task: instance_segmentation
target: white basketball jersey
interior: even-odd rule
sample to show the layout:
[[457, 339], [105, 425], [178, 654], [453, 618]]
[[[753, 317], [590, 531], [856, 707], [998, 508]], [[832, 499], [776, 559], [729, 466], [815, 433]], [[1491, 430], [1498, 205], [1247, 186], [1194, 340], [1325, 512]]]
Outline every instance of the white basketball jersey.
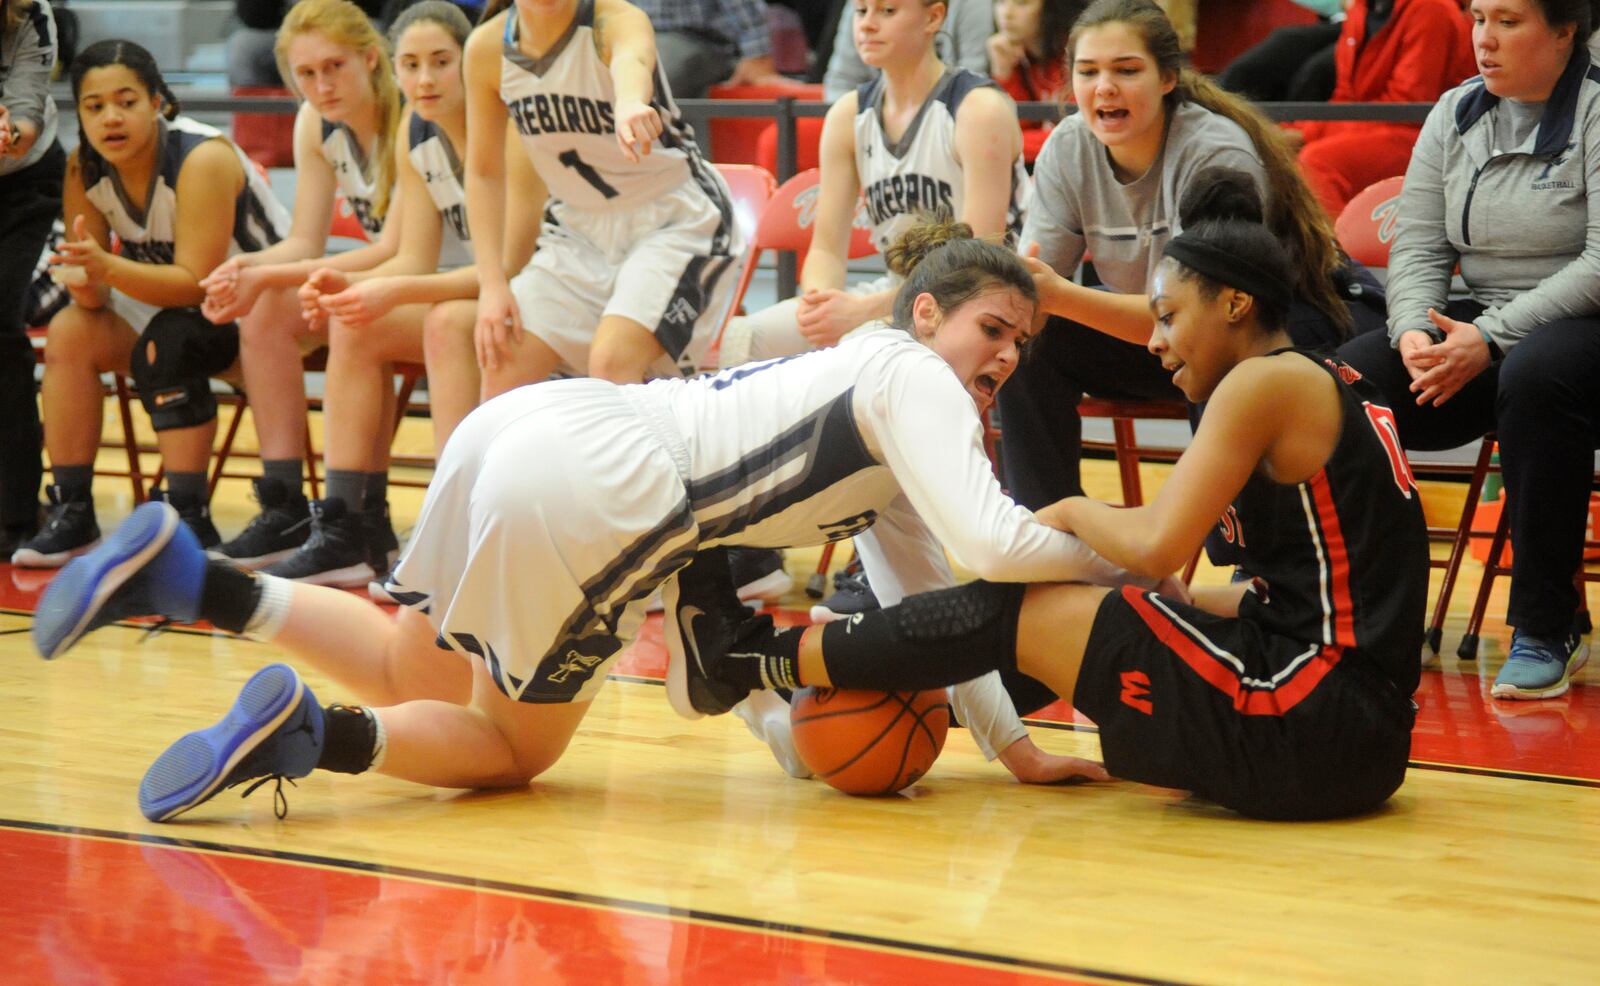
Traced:
[[408, 134], [410, 162], [425, 183], [429, 195], [438, 210], [441, 221], [441, 238], [438, 265], [441, 270], [455, 269], [473, 263], [472, 245], [467, 220], [464, 189], [461, 178], [461, 162], [444, 129], [413, 113]]
[[584, 210], [628, 210], [693, 180], [710, 195], [721, 183], [710, 180], [690, 128], [673, 101], [662, 66], [655, 66], [652, 104], [661, 118], [664, 131], [637, 165], [625, 159], [615, 139], [614, 93], [610, 70], [597, 53], [593, 28], [594, 0], [581, 0], [567, 32], [541, 57], [533, 60], [518, 49], [518, 19], [515, 8], [506, 14], [500, 92], [536, 171], [554, 199]]
[[[967, 94], [980, 87], [997, 88], [992, 81], [963, 68], [948, 69], [897, 142], [886, 140], [881, 113], [885, 87], [881, 76], [857, 89], [858, 112], [855, 121], [855, 161], [874, 241], [880, 252], [886, 251], [904, 230], [929, 214], [943, 218], [960, 218], [964, 200], [962, 170], [955, 155], [955, 121], [958, 107]], [[1011, 242], [1020, 234], [1028, 179], [1020, 153], [1011, 167], [1011, 192], [1006, 225]]]
[[382, 231], [383, 220], [375, 215], [375, 199], [377, 194], [375, 165], [368, 161], [353, 131], [345, 124], [321, 120], [322, 141], [321, 154], [335, 172], [337, 186], [352, 209], [359, 223], [371, 239], [376, 239]]
[[[975, 423], [970, 401], [945, 363], [903, 332], [874, 332], [823, 350], [746, 365], [687, 381], [665, 380], [643, 385], [644, 396], [664, 403], [689, 450], [689, 495], [703, 546], [727, 542], [750, 545], [799, 546], [847, 538], [869, 527], [880, 511], [901, 492], [901, 484], [863, 436], [857, 401], [874, 399], [887, 362], [912, 366], [914, 374], [927, 374], [926, 391], [965, 404]], [[964, 435], [927, 435], [927, 442], [959, 445]]]
[[[157, 148], [158, 159], [150, 193], [143, 210], [134, 208], [118, 172], [85, 144], [80, 147], [82, 178], [87, 197], [104, 218], [121, 243], [121, 255], [141, 263], [170, 264], [175, 261], [178, 178], [187, 155], [205, 141], [224, 137], [219, 130], [180, 115], [172, 121], [158, 121]], [[241, 162], [246, 182], [235, 203], [229, 254], [261, 250], [280, 241], [288, 232], [291, 215], [273, 194], [265, 178], [238, 147], [232, 145]]]

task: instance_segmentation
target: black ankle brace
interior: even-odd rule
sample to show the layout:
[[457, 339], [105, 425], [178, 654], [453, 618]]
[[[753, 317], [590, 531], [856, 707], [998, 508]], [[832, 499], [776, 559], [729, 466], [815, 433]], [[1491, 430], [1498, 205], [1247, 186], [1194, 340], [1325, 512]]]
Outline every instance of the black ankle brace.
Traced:
[[324, 746], [316, 768], [336, 772], [359, 775], [369, 769], [375, 756], [377, 736], [376, 722], [366, 708], [332, 704], [324, 709]]
[[235, 634], [243, 633], [248, 622], [255, 612], [261, 598], [261, 585], [254, 573], [240, 568], [229, 562], [213, 559], [208, 562], [200, 600], [200, 616], [219, 628]]
[[1026, 587], [1019, 583], [980, 582], [911, 596], [898, 605], [881, 610], [870, 611], [824, 626], [822, 641], [823, 658], [834, 687], [882, 690], [927, 689], [954, 685], [1002, 668], [1015, 668], [1017, 624]]

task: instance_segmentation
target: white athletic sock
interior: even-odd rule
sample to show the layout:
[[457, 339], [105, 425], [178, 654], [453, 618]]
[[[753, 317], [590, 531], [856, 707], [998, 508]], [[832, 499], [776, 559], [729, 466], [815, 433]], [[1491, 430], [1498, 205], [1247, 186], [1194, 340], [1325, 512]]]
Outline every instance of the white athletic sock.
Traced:
[[375, 734], [373, 755], [369, 770], [376, 771], [381, 767], [385, 759], [387, 750], [387, 743], [386, 730], [377, 710], [371, 707], [364, 707], [364, 711], [372, 719]]
[[260, 585], [261, 595], [255, 610], [245, 625], [244, 634], [263, 640], [272, 641], [282, 629], [288, 618], [292, 597], [293, 581], [265, 574], [256, 574]]

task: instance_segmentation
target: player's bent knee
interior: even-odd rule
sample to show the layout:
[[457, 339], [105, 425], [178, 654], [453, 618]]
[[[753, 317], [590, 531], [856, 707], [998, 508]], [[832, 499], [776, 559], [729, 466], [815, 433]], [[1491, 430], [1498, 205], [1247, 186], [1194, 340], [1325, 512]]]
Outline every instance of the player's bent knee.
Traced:
[[195, 309], [167, 309], [157, 314], [140, 336], [131, 355], [130, 371], [156, 432], [205, 424], [216, 418], [217, 404], [208, 384], [211, 377], [228, 369], [239, 356], [239, 332], [235, 325], [214, 326]]

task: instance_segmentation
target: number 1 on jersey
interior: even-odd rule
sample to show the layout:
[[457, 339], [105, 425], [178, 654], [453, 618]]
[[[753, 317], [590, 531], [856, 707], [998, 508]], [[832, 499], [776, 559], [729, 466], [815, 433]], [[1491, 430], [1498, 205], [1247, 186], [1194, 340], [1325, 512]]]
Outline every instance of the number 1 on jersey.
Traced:
[[558, 161], [564, 166], [573, 170], [607, 199], [616, 198], [619, 194], [618, 190], [605, 181], [603, 177], [590, 165], [581, 159], [575, 148], [562, 152], [558, 157]]
[[1398, 434], [1398, 430], [1394, 415], [1390, 408], [1368, 402], [1363, 402], [1369, 422], [1387, 453], [1396, 485], [1408, 500], [1417, 487]]

